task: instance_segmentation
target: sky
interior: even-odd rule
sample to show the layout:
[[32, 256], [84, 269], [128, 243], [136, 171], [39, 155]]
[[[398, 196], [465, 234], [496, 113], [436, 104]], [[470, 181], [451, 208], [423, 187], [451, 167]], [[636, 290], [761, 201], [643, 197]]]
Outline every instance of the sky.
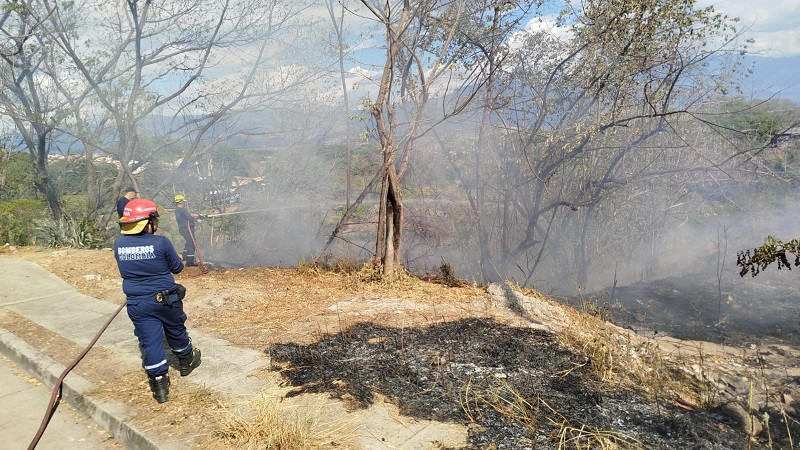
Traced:
[[800, 55], [800, 2], [796, 0], [699, 0], [697, 5], [703, 7], [710, 5], [718, 12], [733, 17], [740, 17], [739, 28], [749, 28], [744, 36], [755, 39], [755, 43], [750, 45], [750, 53], [755, 55], [775, 58], [796, 56]]
[[[760, 56], [774, 58], [800, 56], [800, 1], [796, 0], [698, 0], [695, 6], [700, 9], [712, 5], [716, 12], [724, 14], [731, 18], [739, 18], [737, 29], [744, 31], [744, 39], [751, 38], [756, 41], [748, 46], [751, 56]], [[550, 29], [555, 32], [558, 30]]]

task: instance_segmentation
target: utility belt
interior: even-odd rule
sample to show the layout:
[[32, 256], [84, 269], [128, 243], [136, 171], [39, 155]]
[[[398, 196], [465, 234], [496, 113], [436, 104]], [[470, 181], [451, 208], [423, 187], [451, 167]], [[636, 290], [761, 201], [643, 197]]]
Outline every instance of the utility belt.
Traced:
[[179, 300], [183, 300], [185, 296], [186, 292], [186, 288], [180, 284], [176, 284], [175, 288], [158, 292], [155, 297], [156, 302], [162, 303], [167, 306], [171, 306], [172, 304], [171, 295], [175, 294]]

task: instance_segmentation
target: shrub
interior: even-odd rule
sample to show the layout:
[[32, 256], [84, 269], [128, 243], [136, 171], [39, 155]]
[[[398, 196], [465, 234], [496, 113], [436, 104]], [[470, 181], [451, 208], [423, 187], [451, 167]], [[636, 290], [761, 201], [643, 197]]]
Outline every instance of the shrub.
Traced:
[[36, 223], [47, 216], [47, 210], [43, 201], [30, 199], [17, 199], [0, 203], [0, 237], [6, 243], [17, 245], [33, 245], [35, 242], [36, 230]]
[[70, 218], [59, 220], [48, 218], [39, 221], [39, 225], [36, 230], [36, 244], [46, 247], [98, 248], [104, 247], [107, 243], [108, 237], [91, 218]]

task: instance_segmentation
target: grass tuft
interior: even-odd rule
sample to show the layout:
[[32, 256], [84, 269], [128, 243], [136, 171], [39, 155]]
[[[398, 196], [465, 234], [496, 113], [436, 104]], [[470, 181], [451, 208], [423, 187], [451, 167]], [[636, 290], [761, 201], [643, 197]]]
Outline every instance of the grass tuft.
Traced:
[[288, 407], [265, 394], [263, 394], [235, 408], [224, 408], [217, 416], [217, 430], [216, 435], [206, 448], [210, 450], [235, 448], [239, 450], [301, 450], [352, 449], [353, 427], [346, 423], [336, 423], [324, 420], [317, 410], [316, 415], [310, 410]]

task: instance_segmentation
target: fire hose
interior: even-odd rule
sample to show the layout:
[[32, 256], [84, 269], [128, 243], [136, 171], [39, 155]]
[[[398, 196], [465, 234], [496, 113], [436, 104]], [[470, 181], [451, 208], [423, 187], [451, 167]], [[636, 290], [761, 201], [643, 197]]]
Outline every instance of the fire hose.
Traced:
[[123, 302], [102, 327], [92, 340], [74, 361], [68, 366], [65, 369], [55, 382], [54, 388], [43, 419], [36, 434], [28, 447], [28, 450], [33, 450], [39, 442], [47, 426], [55, 413], [62, 396], [62, 385], [65, 378], [72, 369], [85, 357], [88, 352], [94, 345], [102, 334], [125, 306], [127, 302]]
[[285, 206], [268, 208], [262, 209], [250, 210], [236, 211], [217, 213], [209, 214], [203, 216], [205, 217], [212, 218], [233, 215], [254, 213], [280, 210], [289, 209], [302, 208], [306, 208], [313, 205], [296, 205], [292, 206]]

